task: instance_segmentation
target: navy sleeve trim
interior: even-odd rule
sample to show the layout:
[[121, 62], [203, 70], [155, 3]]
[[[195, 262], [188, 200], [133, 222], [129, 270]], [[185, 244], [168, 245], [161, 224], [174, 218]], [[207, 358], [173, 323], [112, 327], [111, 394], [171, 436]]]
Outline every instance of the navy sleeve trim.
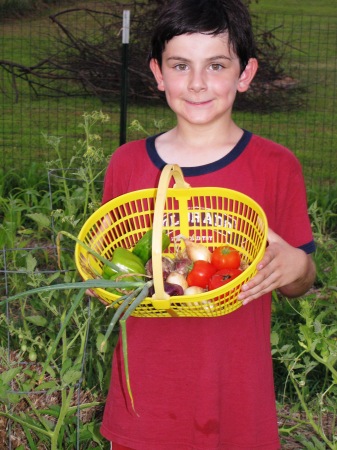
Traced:
[[316, 249], [316, 246], [314, 241], [312, 241], [308, 243], [298, 247], [300, 249], [304, 251], [308, 254], [314, 253]]

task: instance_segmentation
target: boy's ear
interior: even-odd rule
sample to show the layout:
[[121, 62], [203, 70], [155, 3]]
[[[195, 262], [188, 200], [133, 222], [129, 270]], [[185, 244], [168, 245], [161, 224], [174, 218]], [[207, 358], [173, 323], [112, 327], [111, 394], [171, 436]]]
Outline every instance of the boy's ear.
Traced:
[[163, 91], [165, 91], [164, 83], [161, 69], [159, 64], [157, 60], [153, 58], [152, 58], [149, 65], [152, 72], [156, 80], [158, 88], [158, 90]]
[[239, 79], [238, 86], [237, 88], [238, 92], [243, 92], [247, 91], [251, 83], [254, 78], [258, 68], [258, 62], [256, 58], [250, 58], [244, 70], [241, 74]]

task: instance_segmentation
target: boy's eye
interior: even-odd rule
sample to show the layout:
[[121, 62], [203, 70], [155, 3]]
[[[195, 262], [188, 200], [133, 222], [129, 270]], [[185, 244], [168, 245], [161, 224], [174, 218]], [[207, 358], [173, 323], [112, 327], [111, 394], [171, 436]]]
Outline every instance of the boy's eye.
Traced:
[[210, 69], [213, 71], [221, 71], [219, 70], [223, 69], [224, 66], [218, 63], [214, 63], [210, 65]]
[[180, 63], [174, 66], [174, 68], [178, 71], [185, 71], [187, 69], [187, 65], [183, 63]]

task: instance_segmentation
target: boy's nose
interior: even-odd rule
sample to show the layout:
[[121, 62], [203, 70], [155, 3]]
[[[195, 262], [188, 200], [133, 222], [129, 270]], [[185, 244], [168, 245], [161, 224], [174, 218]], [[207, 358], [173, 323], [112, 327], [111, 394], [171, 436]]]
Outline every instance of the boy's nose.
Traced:
[[191, 72], [188, 85], [188, 89], [192, 91], [199, 92], [206, 89], [206, 82], [204, 77], [202, 73], [198, 71], [194, 71], [192, 72]]

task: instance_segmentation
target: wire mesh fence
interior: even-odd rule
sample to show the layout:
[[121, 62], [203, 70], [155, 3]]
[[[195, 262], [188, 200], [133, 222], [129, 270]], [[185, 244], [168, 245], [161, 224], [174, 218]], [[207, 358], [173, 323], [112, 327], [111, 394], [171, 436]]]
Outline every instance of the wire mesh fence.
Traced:
[[[110, 122], [99, 129], [105, 154], [110, 155], [118, 145], [122, 134], [129, 140], [169, 129], [174, 123], [174, 118], [164, 101], [158, 98], [150, 73], [146, 68], [147, 49], [141, 41], [139, 24], [135, 12], [131, 10], [131, 30], [127, 71], [130, 79], [128, 94], [126, 130], [121, 130], [122, 64], [123, 46], [121, 38], [123, 23], [123, 11], [110, 3], [93, 1], [88, 8], [59, 9], [55, 14], [36, 19], [7, 21], [1, 26], [0, 65], [0, 76], [2, 111], [0, 115], [0, 150], [4, 170], [28, 170], [33, 166], [37, 171], [43, 162], [55, 159], [55, 150], [48, 145], [48, 135], [61, 137], [60, 150], [63, 158], [68, 161], [74, 153], [80, 131], [78, 127], [84, 112], [101, 110], [110, 115]], [[253, 18], [256, 36], [272, 35], [276, 53], [275, 64], [280, 66], [277, 78], [265, 81], [259, 99], [247, 109], [238, 108], [233, 111], [239, 125], [279, 142], [292, 150], [301, 160], [308, 186], [329, 193], [336, 185], [337, 156], [334, 149], [336, 112], [336, 55], [337, 17], [269, 14], [259, 14]], [[83, 52], [90, 51], [88, 60], [98, 57], [90, 67], [83, 64]], [[111, 76], [101, 79], [102, 61]], [[85, 45], [78, 53], [69, 52], [67, 47]], [[144, 95], [144, 85], [149, 85], [148, 95]], [[139, 67], [138, 60], [143, 59], [143, 66]], [[75, 74], [74, 65], [81, 68]], [[98, 60], [99, 48], [103, 57]], [[274, 96], [277, 88], [280, 97]]]
[[[27, 232], [27, 227], [21, 228], [21, 238], [15, 239], [17, 247], [11, 248], [3, 247], [0, 252], [0, 440], [2, 449], [61, 449], [109, 448], [109, 444], [100, 436], [99, 429], [110, 371], [111, 355], [114, 346], [115, 336], [110, 341], [111, 345], [106, 353], [99, 352], [97, 347], [100, 336], [104, 335], [111, 316], [101, 304], [79, 289], [69, 288], [79, 279], [73, 258], [73, 241], [62, 238], [59, 233], [66, 230], [75, 237], [84, 219], [91, 214], [94, 202], [101, 197], [102, 181], [100, 177], [95, 178], [94, 185], [87, 177], [83, 168], [56, 168], [48, 170], [47, 207], [38, 214], [34, 233]], [[25, 293], [20, 297], [11, 301], [11, 296]]]
[[[53, 291], [46, 290], [7, 303], [0, 320], [6, 322], [7, 336], [1, 336], [1, 341], [8, 344], [0, 346], [0, 430], [1, 448], [10, 450], [15, 449], [32, 449], [45, 448], [54, 449], [67, 448], [71, 449], [108, 448], [108, 443], [98, 437], [104, 398], [103, 378], [109, 377], [109, 363], [103, 364], [97, 354], [96, 341], [97, 335], [104, 332], [106, 327], [101, 308], [89, 297], [71, 290]], [[57, 263], [57, 248], [53, 246], [6, 249], [0, 250], [1, 299], [38, 287], [54, 285], [58, 283], [65, 283], [74, 276], [72, 267], [61, 271]]]

